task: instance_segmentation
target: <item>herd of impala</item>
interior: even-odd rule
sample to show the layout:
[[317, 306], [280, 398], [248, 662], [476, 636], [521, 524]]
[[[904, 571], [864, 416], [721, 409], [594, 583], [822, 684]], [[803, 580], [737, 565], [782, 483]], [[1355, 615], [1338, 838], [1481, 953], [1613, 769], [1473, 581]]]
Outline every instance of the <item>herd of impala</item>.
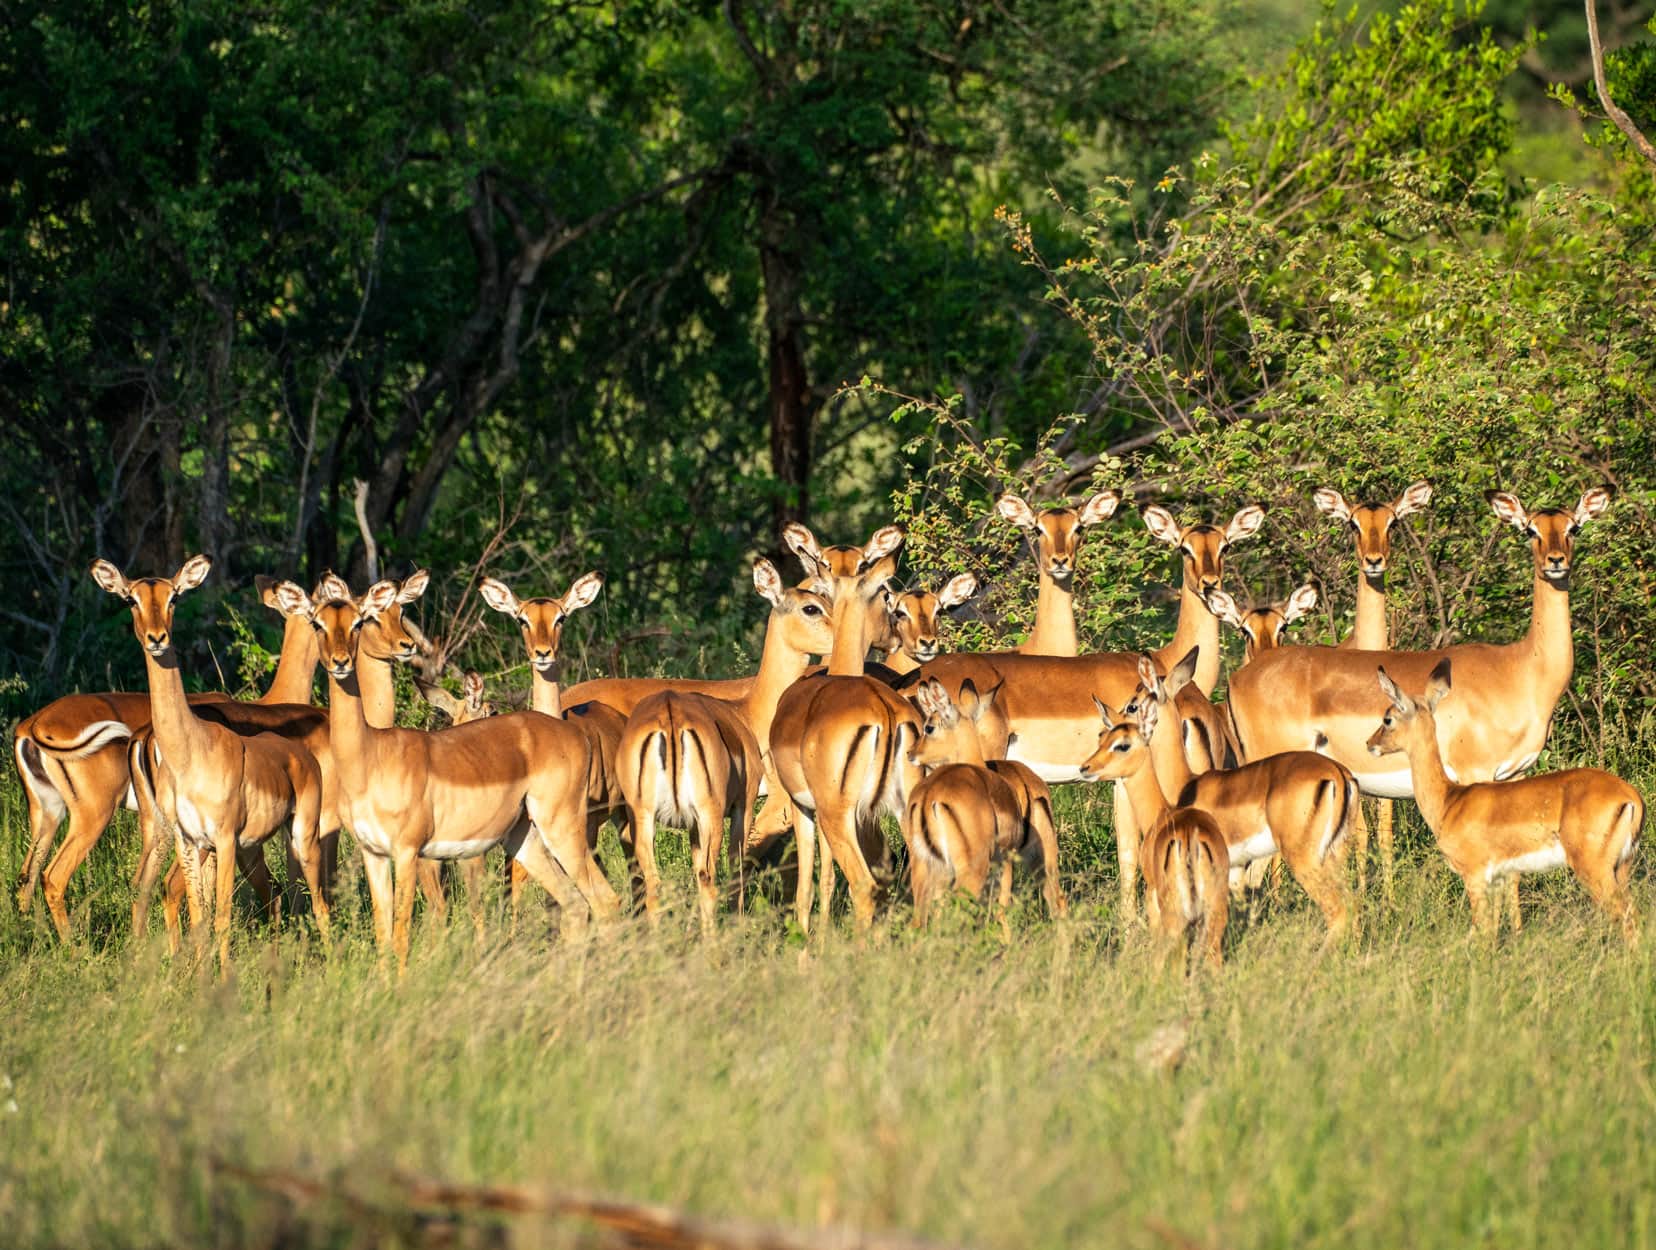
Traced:
[[[657, 822], [689, 831], [700, 921], [715, 924], [726, 819], [739, 908], [748, 870], [794, 839], [797, 923], [809, 931], [818, 850], [822, 917], [843, 874], [858, 930], [872, 923], [879, 884], [897, 873], [880, 818], [900, 822], [917, 924], [949, 889], [981, 896], [995, 868], [1003, 924], [1016, 859], [1039, 865], [1048, 910], [1064, 912], [1050, 783], [1113, 780], [1122, 908], [1136, 917], [1142, 875], [1146, 919], [1166, 952], [1195, 946], [1217, 963], [1231, 897], [1277, 855], [1324, 915], [1329, 940], [1347, 929], [1353, 905], [1346, 860], [1355, 850], [1360, 890], [1368, 837], [1360, 795], [1379, 796], [1382, 873], [1391, 882], [1391, 799], [1412, 796], [1466, 890], [1478, 929], [1518, 923], [1517, 876], [1567, 866], [1631, 942], [1638, 931], [1627, 883], [1645, 812], [1639, 792], [1608, 772], [1582, 768], [1528, 777], [1573, 670], [1569, 589], [1575, 535], [1610, 504], [1607, 488], [1588, 489], [1573, 509], [1527, 509], [1510, 493], [1490, 493], [1494, 513], [1526, 535], [1534, 564], [1532, 618], [1522, 639], [1411, 652], [1389, 648], [1384, 582], [1393, 527], [1432, 497], [1422, 481], [1393, 501], [1352, 506], [1334, 489], [1316, 492], [1316, 507], [1352, 530], [1360, 560], [1355, 631], [1339, 646], [1290, 646], [1287, 627], [1316, 603], [1309, 585], [1281, 604], [1243, 610], [1220, 588], [1228, 547], [1260, 530], [1264, 509], [1246, 506], [1225, 524], [1183, 524], [1159, 505], [1142, 511], [1150, 534], [1180, 552], [1183, 576], [1176, 628], [1168, 646], [1147, 654], [1080, 652], [1071, 591], [1083, 534], [1117, 512], [1117, 491], [1039, 513], [1013, 494], [997, 501], [998, 516], [1028, 532], [1039, 566], [1034, 630], [1015, 651], [939, 654], [938, 615], [977, 592], [969, 574], [933, 592], [890, 589], [904, 532], [888, 525], [860, 546], [823, 546], [797, 523], [782, 534], [806, 574], [793, 586], [764, 558], [754, 561], [753, 584], [771, 610], [757, 673], [734, 680], [597, 679], [560, 691], [557, 659], [564, 620], [599, 594], [601, 576], [581, 576], [563, 596], [523, 599], [492, 577], [479, 585], [484, 602], [520, 626], [532, 674], [531, 710], [488, 716], [480, 681], [469, 675], [464, 701], [442, 695], [454, 724], [434, 731], [395, 727], [392, 665], [417, 653], [401, 613], [427, 586], [424, 571], [355, 594], [331, 573], [312, 591], [260, 578], [260, 597], [287, 621], [276, 677], [259, 701], [185, 692], [173, 638], [174, 605], [208, 576], [209, 560], [196, 555], [172, 576], [131, 579], [105, 560], [92, 565], [96, 584], [127, 602], [148, 673], [148, 694], [76, 694], [55, 701], [19, 724], [13, 749], [30, 811], [30, 844], [16, 897], [26, 912], [39, 885], [60, 935], [69, 937], [65, 885], [123, 803], [137, 811], [142, 838], [132, 922], [140, 934], [170, 844], [176, 855], [163, 892], [168, 930], [176, 949], [182, 904], [204, 939], [209, 918], [227, 966], [235, 869], [271, 902], [263, 842], [284, 829], [326, 942], [341, 828], [362, 848], [378, 944], [405, 965], [416, 891], [442, 908], [441, 861], [461, 860], [478, 924], [480, 857], [498, 845], [510, 861], [513, 899], [530, 878], [557, 900], [570, 931], [617, 920], [622, 904], [593, 856], [602, 824], [615, 823], [647, 915], [660, 914]], [[1246, 657], [1217, 706], [1221, 620], [1245, 634]], [[327, 710], [310, 704], [316, 664], [327, 674]], [[46, 862], [66, 818], [65, 844]]]

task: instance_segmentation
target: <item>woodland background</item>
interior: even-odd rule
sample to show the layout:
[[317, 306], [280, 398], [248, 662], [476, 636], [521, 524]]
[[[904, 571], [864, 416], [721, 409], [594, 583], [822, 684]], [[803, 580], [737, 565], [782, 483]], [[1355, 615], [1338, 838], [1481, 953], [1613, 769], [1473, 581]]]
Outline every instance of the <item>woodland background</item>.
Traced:
[[[756, 648], [759, 613], [745, 569], [791, 517], [843, 541], [895, 516], [911, 526], [910, 576], [972, 567], [990, 587], [962, 616], [961, 641], [982, 646], [1026, 627], [1034, 580], [1021, 538], [988, 515], [1003, 488], [1050, 501], [1113, 485], [1191, 516], [1263, 501], [1272, 519], [1230, 562], [1237, 599], [1279, 597], [1310, 575], [1326, 604], [1302, 637], [1343, 632], [1351, 604], [1350, 536], [1311, 511], [1314, 486], [1389, 497], [1422, 475], [1438, 488], [1433, 511], [1408, 523], [1393, 584], [1402, 644], [1516, 634], [1527, 610], [1528, 558], [1481, 501], [1497, 485], [1540, 507], [1611, 480], [1622, 502], [1584, 537], [1576, 586], [1579, 674], [1559, 724], [1564, 741], [1609, 758], [1648, 730], [1656, 684], [1652, 493], [1656, 472], [1656, 173], [1602, 117], [1579, 4], [1439, 1], [1316, 11], [1293, 1], [780, 0], [337, 4], [300, 0], [5, 4], [0, 32], [0, 410], [0, 667], [7, 716], [67, 689], [142, 684], [124, 618], [84, 574], [96, 554], [134, 573], [168, 572], [195, 549], [215, 558], [211, 589], [184, 615], [194, 675], [233, 686], [261, 680], [278, 627], [248, 591], [253, 574], [366, 576], [353, 480], [384, 569], [438, 574], [423, 621], [441, 648], [505, 686], [526, 683], [504, 622], [484, 621], [472, 585], [483, 564], [524, 594], [558, 591], [588, 567], [605, 571], [607, 589], [567, 634], [568, 671], [736, 670]], [[1084, 639], [1104, 647], [1166, 637], [1174, 560], [1127, 511], [1088, 540], [1079, 587]], [[1656, 135], [1656, 47], [1648, 4], [1600, 3], [1611, 98]]]

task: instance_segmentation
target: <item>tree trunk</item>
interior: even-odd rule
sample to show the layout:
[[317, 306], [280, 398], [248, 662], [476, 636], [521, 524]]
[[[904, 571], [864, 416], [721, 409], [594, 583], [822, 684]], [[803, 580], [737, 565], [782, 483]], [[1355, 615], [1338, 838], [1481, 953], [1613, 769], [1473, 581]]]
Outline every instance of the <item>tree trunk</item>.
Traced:
[[812, 464], [812, 442], [814, 407], [803, 343], [803, 317], [800, 305], [801, 277], [798, 271], [798, 257], [786, 246], [791, 227], [776, 204], [768, 202], [762, 211], [760, 226], [760, 253], [765, 295], [769, 386], [768, 407], [772, 463], [778, 486], [773, 505], [773, 539], [789, 521], [807, 522], [810, 512], [809, 481]]

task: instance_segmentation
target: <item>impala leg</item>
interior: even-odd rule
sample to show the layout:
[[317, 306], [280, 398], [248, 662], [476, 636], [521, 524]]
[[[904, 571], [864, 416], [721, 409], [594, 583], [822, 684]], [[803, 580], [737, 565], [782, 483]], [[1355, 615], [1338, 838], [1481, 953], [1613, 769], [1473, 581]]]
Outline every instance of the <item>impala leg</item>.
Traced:
[[801, 808], [795, 808], [794, 824], [797, 867], [795, 904], [796, 910], [796, 919], [802, 934], [808, 934], [812, 897], [814, 860], [818, 839], [814, 813], [810, 813]]
[[296, 810], [290, 835], [292, 855], [298, 862], [311, 897], [312, 910], [324, 948], [331, 949], [331, 909], [328, 897], [323, 887], [325, 868], [317, 827], [318, 814], [312, 804], [303, 804]]
[[237, 861], [237, 844], [234, 832], [216, 837], [214, 846], [215, 870], [213, 917], [213, 927], [218, 950], [220, 979], [226, 979], [229, 973], [234, 886]]
[[697, 806], [695, 816], [697, 828], [693, 853], [693, 864], [697, 880], [699, 918], [703, 934], [710, 934], [716, 926], [718, 896], [717, 891], [717, 867], [724, 839], [725, 812], [722, 801], [717, 796]]
[[1498, 935], [1500, 915], [1498, 909], [1492, 909], [1489, 897], [1489, 883], [1474, 871], [1472, 876], [1464, 879], [1472, 915], [1474, 931], [1491, 944]]
[[1207, 961], [1211, 969], [1218, 972], [1223, 962], [1222, 949], [1224, 934], [1228, 924], [1229, 900], [1227, 890], [1214, 890], [1208, 902], [1208, 909], [1202, 923]]
[[[833, 867], [837, 866], [846, 877], [853, 908], [854, 925], [860, 936], [873, 928], [875, 881], [863, 857], [852, 810], [846, 807], [818, 808], [818, 832], [826, 842], [831, 858], [825, 859], [823, 870], [830, 884], [823, 892], [824, 909], [829, 903]], [[827, 914], [825, 909], [822, 914], [826, 926]]]
[[412, 918], [416, 893], [419, 888], [419, 856], [417, 846], [405, 843], [396, 847], [392, 856], [394, 913], [393, 917], [392, 942], [399, 978], [405, 974], [410, 947]]
[[437, 922], [447, 922], [448, 902], [442, 879], [442, 861], [417, 858], [415, 865], [415, 871], [419, 891]]
[[1004, 941], [1010, 942], [1012, 937], [1009, 916], [1013, 890], [1013, 857], [1007, 854], [1002, 860], [996, 908], [999, 926]]
[[485, 940], [485, 925], [484, 902], [486, 859], [482, 854], [457, 861], [476, 940], [480, 944]]
[[601, 928], [611, 928], [619, 919], [620, 908], [618, 898], [586, 845], [583, 823], [578, 818], [565, 824], [561, 835], [546, 845], [556, 862], [570, 877]]
[[[1380, 857], [1382, 896], [1388, 903], [1393, 899], [1394, 879], [1394, 802], [1389, 799], [1379, 799], [1376, 804], [1378, 817], [1377, 840]], [[1516, 903], [1516, 876], [1512, 879], [1514, 908]]]
[[[1139, 918], [1137, 896], [1138, 862], [1140, 834], [1123, 782], [1117, 781], [1112, 784], [1112, 821], [1117, 847], [1120, 900], [1121, 913], [1125, 921], [1136, 922]], [[1150, 905], [1147, 892], [1146, 906]]]
[[837, 883], [833, 851], [827, 836], [819, 822], [817, 836], [818, 874], [818, 909], [819, 919], [825, 931], [831, 922], [833, 899]]
[[1364, 800], [1360, 796], [1353, 811], [1353, 857], [1356, 863], [1357, 877], [1356, 890], [1359, 895], [1366, 895], [1366, 872], [1368, 848], [1370, 839], [1370, 828]]
[[33, 894], [40, 884], [44, 867], [68, 810], [67, 806], [57, 789], [32, 774], [21, 749], [15, 753], [19, 772], [23, 780], [26, 795], [30, 830], [29, 845], [19, 874], [16, 900], [19, 912], [26, 915], [30, 912]]
[[68, 830], [63, 842], [43, 873], [44, 894], [48, 909], [61, 940], [67, 942], [72, 935], [64, 898], [68, 883], [112, 820], [119, 797], [102, 793], [87, 793], [77, 801], [70, 802]]
[[751, 839], [754, 816], [754, 806], [757, 800], [758, 780], [751, 764], [744, 778], [744, 790], [742, 802], [733, 815], [732, 824], [732, 840], [729, 851], [731, 866], [737, 878], [737, 915], [745, 914], [745, 884], [747, 861], [747, 849]]
[[189, 887], [181, 858], [175, 856], [165, 878], [163, 886], [163, 905], [169, 952], [173, 957], [179, 953], [182, 942], [182, 927], [180, 917], [180, 910]]
[[[147, 931], [148, 916], [155, 885], [164, 860], [168, 829], [152, 791], [135, 777], [134, 786], [141, 840], [140, 858], [134, 877], [135, 894], [132, 911], [133, 934], [136, 940], [142, 940]], [[176, 917], [176, 904], [171, 915]]]
[[364, 871], [368, 886], [375, 929], [376, 944], [383, 956], [391, 949], [393, 933], [394, 890], [391, 858], [363, 848]]
[[585, 942], [589, 935], [589, 907], [574, 883], [547, 849], [544, 840], [532, 827], [513, 854], [513, 866], [546, 890], [558, 904], [562, 938], [573, 943]]
[[655, 849], [655, 836], [656, 816], [653, 810], [639, 809], [633, 816], [635, 851], [642, 888], [642, 898], [644, 911], [652, 925], [658, 924], [660, 919], [660, 874]]

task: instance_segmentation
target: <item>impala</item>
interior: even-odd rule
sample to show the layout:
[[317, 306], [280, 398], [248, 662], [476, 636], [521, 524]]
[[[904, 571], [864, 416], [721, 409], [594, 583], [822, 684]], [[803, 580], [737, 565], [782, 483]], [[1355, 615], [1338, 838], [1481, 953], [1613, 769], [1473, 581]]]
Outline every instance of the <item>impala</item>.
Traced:
[[921, 735], [910, 754], [911, 763], [928, 772], [910, 794], [904, 818], [904, 837], [912, 852], [910, 867], [916, 926], [924, 924], [932, 901], [950, 885], [974, 898], [980, 897], [994, 860], [1002, 865], [996, 906], [1004, 932], [1012, 893], [1014, 857], [1031, 865], [1039, 857], [1043, 874], [1043, 892], [1050, 914], [1058, 917], [1067, 910], [1059, 885], [1056, 831], [1049, 788], [1023, 764], [986, 759], [980, 727], [993, 711], [994, 691], [981, 695], [967, 682], [957, 704], [936, 680], [926, 680], [916, 688], [915, 699], [924, 717]]
[[1150, 759], [1150, 746], [1159, 718], [1159, 703], [1147, 697], [1138, 704], [1135, 717], [1116, 716], [1104, 702], [1094, 700], [1102, 723], [1096, 750], [1084, 765], [1088, 778], [1124, 781], [1138, 826], [1147, 829], [1140, 852], [1146, 887], [1146, 909], [1151, 933], [1157, 937], [1165, 955], [1195, 935], [1213, 968], [1221, 966], [1223, 934], [1228, 921], [1230, 864], [1226, 840], [1212, 816], [1196, 807], [1171, 807], [1162, 792]]
[[[1578, 768], [1520, 779], [1457, 784], [1443, 767], [1437, 713], [1452, 688], [1452, 666], [1460, 662], [1446, 656], [1435, 664], [1419, 698], [1405, 693], [1380, 665], [1377, 682], [1388, 707], [1366, 746], [1376, 758], [1403, 751], [1411, 764], [1416, 802], [1446, 859], [1465, 884], [1475, 927], [1493, 937], [1499, 930], [1499, 908], [1490, 908], [1489, 892], [1507, 878], [1568, 867], [1631, 945], [1637, 939], [1637, 921], [1627, 885], [1644, 818], [1644, 802], [1637, 790], [1619, 778], [1600, 769]], [[1521, 918], [1513, 912], [1514, 929]]]
[[476, 671], [468, 671], [463, 674], [461, 695], [457, 697], [439, 683], [416, 675], [413, 680], [418, 692], [426, 702], [448, 717], [450, 724], [462, 724], [491, 715], [493, 710], [485, 701], [484, 679]]
[[1149, 744], [1154, 775], [1169, 804], [1197, 808], [1211, 816], [1226, 842], [1233, 883], [1251, 866], [1280, 853], [1295, 877], [1322, 912], [1327, 926], [1326, 946], [1346, 929], [1350, 907], [1343, 864], [1358, 803], [1357, 782], [1343, 766], [1315, 752], [1288, 752], [1226, 770], [1209, 771], [1193, 777], [1178, 739], [1175, 698], [1195, 669], [1190, 655], [1163, 678], [1148, 655], [1139, 664], [1140, 684], [1129, 709], [1148, 699], [1157, 705], [1158, 718]]
[[882, 631], [872, 644], [886, 667], [899, 678], [939, 655], [939, 622], [942, 612], [960, 605], [977, 592], [978, 584], [974, 575], [967, 573], [955, 576], [934, 594], [923, 589], [884, 594], [881, 618]]
[[[20, 874], [16, 897], [20, 912], [29, 913], [35, 889], [43, 883], [48, 910], [61, 940], [70, 938], [70, 923], [64, 897], [70, 879], [99, 840], [119, 806], [137, 807], [130, 786], [127, 740], [149, 723], [150, 699], [146, 692], [65, 695], [20, 722], [14, 735], [14, 756], [29, 810], [30, 842]], [[276, 673], [258, 705], [304, 705], [310, 702], [316, 662], [315, 640], [307, 622], [287, 618]], [[272, 896], [272, 883], [262, 857], [249, 857], [250, 880], [267, 904]], [[255, 578], [262, 603], [279, 611], [273, 597], [274, 579]], [[188, 696], [191, 704], [230, 703], [228, 694], [212, 693]], [[66, 815], [69, 827], [62, 846], [47, 865], [47, 859]], [[276, 726], [269, 718], [252, 722], [251, 733]]]
[[[1423, 479], [1410, 485], [1393, 503], [1375, 502], [1353, 506], [1334, 488], [1321, 488], [1313, 494], [1314, 505], [1327, 515], [1349, 526], [1353, 533], [1359, 569], [1354, 628], [1339, 645], [1343, 648], [1385, 652], [1391, 647], [1385, 585], [1393, 529], [1401, 519], [1429, 506], [1433, 487]], [[1389, 895], [1392, 887], [1394, 856], [1394, 816], [1391, 799], [1377, 800], [1383, 890]], [[1367, 824], [1359, 812], [1356, 848], [1360, 890], [1365, 882], [1368, 834]], [[1516, 881], [1514, 877], [1512, 905], [1516, 910]]]
[[654, 850], [655, 823], [681, 824], [691, 832], [700, 917], [705, 930], [713, 925], [717, 904], [716, 872], [726, 813], [732, 818], [731, 858], [740, 871], [765, 762], [759, 743], [768, 740], [777, 705], [784, 692], [805, 673], [810, 656], [832, 649], [831, 603], [823, 594], [786, 587], [773, 564], [761, 558], [753, 564], [754, 589], [772, 606], [759, 667], [749, 696], [733, 703], [694, 693], [662, 692], [642, 700], [626, 724], [619, 755], [621, 779], [635, 829], [647, 909], [653, 920], [659, 911], [659, 876]]
[[835, 864], [846, 875], [857, 929], [865, 932], [873, 921], [875, 880], [868, 861], [871, 853], [884, 867], [886, 852], [879, 819], [885, 812], [899, 817], [917, 772], [907, 758], [906, 743], [919, 735], [919, 721], [913, 705], [885, 684], [864, 675], [870, 605], [880, 599], [905, 533], [895, 525], [881, 528], [862, 546], [821, 547], [803, 525], [789, 524], [783, 538], [808, 567], [825, 581], [832, 604], [833, 640], [826, 672], [802, 678], [783, 692], [768, 737], [778, 783], [798, 808], [794, 824], [798, 858], [797, 914], [802, 930], [808, 930], [812, 891], [811, 873], [819, 835], [824, 845], [822, 871], [823, 917], [829, 914]]
[[1244, 636], [1244, 664], [1252, 661], [1258, 654], [1287, 645], [1287, 628], [1316, 607], [1318, 592], [1314, 585], [1306, 584], [1296, 588], [1285, 601], [1254, 607], [1244, 611], [1228, 593], [1217, 589], [1206, 592], [1203, 597], [1210, 610], [1217, 618], [1239, 630]]
[[1084, 530], [1107, 520], [1116, 512], [1122, 497], [1119, 491], [1107, 490], [1094, 495], [1077, 508], [1061, 507], [1037, 513], [1024, 500], [1013, 494], [1004, 494], [996, 502], [997, 513], [1006, 521], [1027, 531], [1036, 557], [1039, 582], [1035, 623], [1029, 637], [1015, 649], [1022, 654], [1076, 657], [1079, 651], [1073, 600], [1073, 581]]
[[601, 922], [613, 922], [619, 910], [615, 895], [591, 857], [586, 840], [585, 803], [589, 748], [585, 737], [570, 725], [532, 710], [497, 716], [432, 732], [369, 725], [358, 686], [358, 650], [362, 630], [398, 604], [399, 584], [382, 580], [356, 601], [334, 600], [310, 607], [330, 688], [329, 714], [339, 775], [341, 812], [363, 850], [378, 943], [396, 954], [399, 970], [406, 967], [418, 860], [466, 859], [500, 845], [567, 908], [584, 899]]
[[[200, 554], [187, 561], [173, 578], [127, 579], [113, 564], [99, 559], [91, 568], [98, 586], [124, 600], [131, 608], [135, 635], [143, 648], [151, 698], [149, 757], [155, 767], [158, 810], [176, 830], [178, 855], [204, 919], [208, 895], [205, 874], [210, 861], [216, 866], [211, 895], [221, 971], [229, 970], [232, 893], [238, 848], [258, 846], [283, 825], [290, 825], [293, 850], [304, 871], [323, 938], [329, 935], [329, 909], [321, 888], [321, 857], [317, 839], [324, 798], [323, 777], [311, 750], [274, 732], [245, 735], [199, 716], [186, 700], [172, 635], [173, 613], [179, 597], [202, 584], [211, 562]], [[155, 874], [145, 868], [144, 893]]]
[[1398, 799], [1415, 792], [1408, 760], [1375, 757], [1366, 750], [1370, 731], [1387, 704], [1373, 677], [1382, 663], [1403, 690], [1418, 699], [1431, 672], [1443, 658], [1452, 658], [1458, 678], [1458, 696], [1437, 721], [1446, 772], [1456, 782], [1505, 779], [1531, 767], [1545, 742], [1553, 711], [1574, 670], [1569, 601], [1570, 566], [1576, 535], [1584, 524], [1603, 513], [1612, 498], [1607, 487], [1585, 491], [1573, 512], [1553, 507], [1530, 512], [1511, 494], [1492, 492], [1489, 497], [1495, 513], [1527, 535], [1533, 562], [1532, 613], [1527, 633], [1513, 644], [1467, 643], [1429, 651], [1370, 651], [1324, 647], [1286, 647], [1261, 654], [1231, 678], [1229, 700], [1244, 759], [1256, 759], [1287, 750], [1320, 750], [1350, 769], [1365, 793]]

